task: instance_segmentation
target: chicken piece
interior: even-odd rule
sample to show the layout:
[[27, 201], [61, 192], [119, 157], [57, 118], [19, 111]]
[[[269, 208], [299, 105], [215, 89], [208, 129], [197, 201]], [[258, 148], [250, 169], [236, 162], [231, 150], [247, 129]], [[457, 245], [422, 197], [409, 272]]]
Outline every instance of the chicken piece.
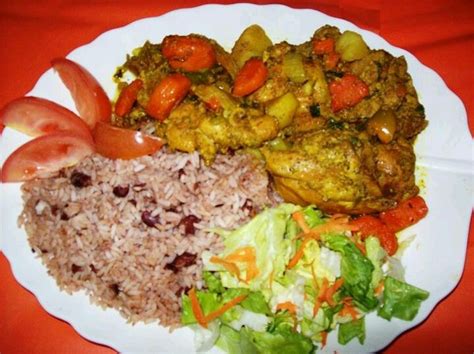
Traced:
[[209, 112], [201, 105], [186, 101], [174, 109], [166, 123], [166, 138], [170, 147], [177, 150], [188, 152], [198, 150], [207, 163], [211, 163], [218, 152], [226, 153], [230, 150], [236, 150], [242, 148], [251, 148], [260, 147], [263, 143], [276, 137], [279, 131], [279, 125], [276, 118], [250, 109], [244, 110], [238, 107], [231, 112], [216, 114]]
[[414, 167], [415, 157], [411, 145], [403, 141], [395, 141], [389, 144], [380, 144], [365, 133], [361, 133], [356, 130], [325, 129], [289, 138], [290, 147], [286, 149], [272, 150], [270, 146], [261, 149], [266, 161], [266, 168], [273, 177], [276, 189], [286, 201], [303, 205], [314, 204], [326, 212], [357, 214], [381, 211], [395, 206], [397, 201], [414, 195], [418, 192], [414, 179]]

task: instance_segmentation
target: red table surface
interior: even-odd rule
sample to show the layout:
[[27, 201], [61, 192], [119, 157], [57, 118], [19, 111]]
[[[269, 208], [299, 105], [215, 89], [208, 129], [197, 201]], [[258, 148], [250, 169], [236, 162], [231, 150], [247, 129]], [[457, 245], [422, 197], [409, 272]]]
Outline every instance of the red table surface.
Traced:
[[[0, 8], [0, 47], [3, 79], [0, 85], [0, 107], [12, 99], [26, 94], [33, 86], [42, 73], [50, 68], [50, 60], [55, 57], [64, 56], [77, 47], [88, 43], [104, 31], [125, 25], [135, 20], [159, 15], [175, 9], [200, 5], [205, 3], [197, 0], [165, 2], [140, 0], [118, 1], [71, 1], [49, 0], [45, 1], [2, 1]], [[281, 3], [297, 8], [311, 8], [348, 20], [361, 27], [378, 33], [392, 44], [410, 51], [424, 64], [436, 70], [450, 87], [463, 101], [468, 113], [471, 136], [474, 131], [473, 62], [472, 58], [474, 46], [474, 6], [471, 0], [460, 1], [422, 0], [417, 1], [309, 0], [305, 1], [282, 1]], [[0, 257], [1, 288], [0, 293], [0, 353], [64, 353], [68, 352], [113, 353], [112, 349], [86, 341], [68, 324], [50, 315], [42, 309], [35, 297], [15, 281], [8, 262], [2, 253]], [[423, 323], [400, 336], [383, 351], [387, 353], [472, 353], [474, 349], [474, 285], [474, 228], [471, 222], [466, 264], [460, 283], [450, 295], [438, 304], [430, 316]], [[254, 1], [260, 4], [268, 4], [272, 1]], [[233, 1], [221, 1], [227, 4]]]

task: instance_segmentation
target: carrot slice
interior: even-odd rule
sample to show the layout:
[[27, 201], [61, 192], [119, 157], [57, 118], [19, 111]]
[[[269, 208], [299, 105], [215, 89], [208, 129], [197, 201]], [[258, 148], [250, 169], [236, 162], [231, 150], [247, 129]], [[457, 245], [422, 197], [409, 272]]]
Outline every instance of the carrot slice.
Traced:
[[232, 93], [234, 96], [241, 97], [248, 95], [253, 92], [260, 88], [265, 82], [268, 76], [268, 70], [262, 60], [257, 58], [250, 58], [244, 65], [240, 70], [237, 75], [235, 79], [233, 88]]
[[216, 61], [216, 54], [213, 44], [206, 38], [200, 37], [193, 35], [184, 36], [174, 35], [166, 36], [162, 43], [162, 51], [163, 55], [167, 60], [170, 66], [174, 69], [181, 69], [190, 72], [194, 72], [209, 69], [215, 65]]
[[228, 310], [242, 302], [248, 296], [246, 295], [240, 295], [227, 302], [221, 307], [205, 316], [205, 321], [208, 323], [219, 317], [224, 314]]
[[335, 68], [339, 62], [340, 56], [338, 53], [334, 52], [327, 54], [326, 58], [325, 59], [325, 65], [326, 69], [330, 70]]
[[147, 113], [154, 118], [160, 121], [164, 121], [175, 107], [185, 98], [191, 86], [191, 81], [185, 76], [179, 73], [175, 73], [167, 76], [161, 80], [153, 90], [146, 108]]
[[202, 327], [207, 328], [207, 321], [205, 316], [204, 315], [202, 310], [197, 296], [194, 287], [192, 287], [188, 293], [189, 298], [191, 302], [191, 307], [196, 320]]
[[313, 40], [312, 44], [314, 53], [319, 55], [324, 54], [328, 54], [334, 52], [335, 46], [335, 40], [332, 38], [327, 38], [325, 39]]
[[369, 88], [365, 82], [353, 74], [346, 74], [341, 78], [333, 81], [329, 83], [329, 89], [331, 97], [331, 106], [334, 113], [344, 109], [350, 108], [356, 105], [371, 93], [370, 92]]
[[115, 105], [115, 114], [121, 117], [129, 113], [133, 106], [137, 98], [139, 90], [143, 87], [143, 81], [139, 79], [136, 79], [127, 86], [122, 90], [117, 101]]

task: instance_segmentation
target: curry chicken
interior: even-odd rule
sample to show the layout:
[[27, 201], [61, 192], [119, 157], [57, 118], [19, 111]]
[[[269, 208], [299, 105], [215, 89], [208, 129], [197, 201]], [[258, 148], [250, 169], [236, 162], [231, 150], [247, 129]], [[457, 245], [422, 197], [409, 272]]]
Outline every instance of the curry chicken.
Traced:
[[253, 25], [244, 30], [229, 53], [214, 40], [198, 35], [168, 36], [159, 44], [146, 43], [131, 54], [115, 74], [118, 90], [113, 123], [118, 126], [142, 130], [162, 138], [172, 150], [188, 152], [198, 151], [208, 164], [212, 164], [217, 154], [250, 153], [262, 159], [277, 191], [287, 201], [303, 205], [312, 204], [329, 213], [363, 214], [385, 210], [418, 193], [414, 175], [415, 159], [413, 144], [416, 137], [427, 125], [423, 107], [420, 103], [403, 57], [395, 57], [385, 51], [370, 49], [359, 34], [329, 26], [320, 27], [307, 42], [297, 45], [284, 42], [274, 44], [260, 26]]

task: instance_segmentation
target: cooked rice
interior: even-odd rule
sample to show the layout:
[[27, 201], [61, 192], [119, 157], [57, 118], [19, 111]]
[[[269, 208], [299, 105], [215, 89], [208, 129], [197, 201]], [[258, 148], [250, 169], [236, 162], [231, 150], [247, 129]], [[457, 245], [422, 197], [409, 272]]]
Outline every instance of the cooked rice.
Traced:
[[[205, 166], [198, 154], [170, 153], [163, 149], [154, 155], [128, 161], [107, 159], [97, 155], [91, 156], [72, 168], [63, 170], [55, 177], [27, 182], [21, 187], [25, 206], [18, 223], [26, 229], [32, 250], [38, 254], [60, 287], [68, 292], [86, 289], [93, 302], [118, 309], [130, 322], [159, 320], [162, 325], [174, 327], [180, 323], [180, 294], [193, 286], [201, 286], [201, 254], [204, 250], [219, 251], [222, 247], [218, 235], [205, 229], [214, 227], [233, 228], [245, 222], [256, 209], [275, 203], [275, 197], [270, 190], [268, 178], [262, 166], [248, 155], [218, 156], [213, 166]], [[183, 217], [193, 215], [201, 220], [194, 225], [194, 234], [186, 234]]]

